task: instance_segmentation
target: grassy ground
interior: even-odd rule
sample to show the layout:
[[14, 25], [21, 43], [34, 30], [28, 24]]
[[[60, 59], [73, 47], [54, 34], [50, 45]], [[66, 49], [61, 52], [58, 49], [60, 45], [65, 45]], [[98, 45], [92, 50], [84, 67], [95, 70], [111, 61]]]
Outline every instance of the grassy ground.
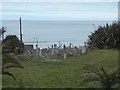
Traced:
[[[22, 65], [24, 66], [24, 69], [20, 69], [14, 68], [9, 70], [16, 76], [18, 82], [20, 82], [21, 81], [24, 86], [28, 88], [77, 88], [81, 87], [80, 83], [83, 79], [84, 78], [83, 73], [84, 75], [84, 69], [83, 71], [82, 67], [87, 64], [91, 64], [97, 66], [102, 66], [109, 72], [117, 68], [118, 66], [118, 51], [116, 50], [95, 50], [88, 52], [89, 53], [83, 55], [79, 57], [73, 57], [69, 58], [66, 60], [61, 60], [58, 62], [50, 62], [44, 63], [46, 62], [40, 62], [40, 60], [32, 60], [22, 61]], [[11, 78], [12, 77], [7, 76], [3, 76], [3, 87], [18, 87], [17, 84], [18, 83]], [[95, 85], [95, 86], [93, 84], [89, 84], [88, 86], [87, 85], [83, 87], [98, 87], [99, 87], [99, 85]], [[22, 88], [22, 85], [21, 86]]]

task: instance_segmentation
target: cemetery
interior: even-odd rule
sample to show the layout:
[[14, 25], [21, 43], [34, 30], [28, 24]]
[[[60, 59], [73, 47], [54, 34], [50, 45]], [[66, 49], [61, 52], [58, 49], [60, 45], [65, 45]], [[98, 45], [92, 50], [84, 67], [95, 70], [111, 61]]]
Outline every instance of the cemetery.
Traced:
[[[89, 52], [89, 51], [85, 54], [79, 56], [75, 56], [64, 59], [56, 59], [60, 61], [56, 61], [47, 62], [43, 61], [40, 61], [40, 59], [34, 58], [36, 59], [30, 58], [26, 60], [22, 60], [21, 63], [24, 68], [10, 68], [9, 71], [14, 74], [15, 78], [16, 76], [17, 81], [15, 81], [12, 77], [5, 75], [3, 75], [3, 84], [2, 82], [3, 88], [13, 88], [11, 87], [18, 88], [56, 88], [75, 88], [86, 87], [84, 88], [94, 87], [98, 88], [100, 87], [98, 84], [94, 85], [94, 83], [91, 83], [86, 86], [87, 85], [81, 85], [80, 83], [85, 77], [83, 76], [84, 72], [83, 67], [84, 65], [91, 64], [97, 66], [101, 66], [105, 68], [105, 70], [109, 71], [109, 72], [116, 69], [118, 66], [118, 51], [116, 50], [94, 50]], [[20, 85], [18, 84], [21, 83]]]
[[[103, 36], [104, 37], [98, 36], [101, 35], [101, 31], [99, 32], [95, 31], [94, 33], [89, 36], [89, 42], [85, 43], [85, 45], [81, 46], [71, 46], [71, 42], [68, 46], [60, 44], [60, 46], [54, 43], [51, 47], [45, 48], [40, 49], [36, 43], [36, 48], [34, 48], [33, 44], [25, 44], [15, 35], [9, 35], [4, 38], [2, 38], [1, 43], [2, 41], [1, 49], [2, 65], [1, 69], [2, 79], [2, 88], [55, 88], [92, 88], [90, 87], [99, 88], [110, 88], [109, 90], [113, 87], [114, 88], [115, 86], [115, 88], [119, 86], [118, 80], [120, 79], [120, 72], [118, 59], [119, 44], [119, 36], [116, 31], [115, 33], [111, 32], [113, 37], [103, 35], [109, 32], [107, 31], [103, 33], [102, 32]], [[115, 28], [119, 28], [119, 23], [114, 23], [113, 26], [114, 30], [120, 30]], [[98, 30], [102, 30], [108, 28], [108, 26], [106, 23], [106, 27], [99, 27]], [[111, 81], [115, 82], [111, 84], [110, 85]], [[92, 83], [87, 83], [89, 81]], [[111, 30], [113, 29], [109, 29], [107, 30]], [[85, 69], [87, 70], [89, 71], [85, 71]], [[112, 27], [111, 25], [110, 28]], [[96, 33], [95, 37], [94, 36]]]
[[[118, 59], [119, 55], [118, 52], [120, 47], [119, 34], [117, 34], [117, 30], [119, 30], [119, 23], [113, 23], [113, 31], [112, 29], [108, 29], [106, 28], [111, 28], [112, 26], [109, 27], [107, 23], [105, 27], [99, 27], [98, 30], [93, 33], [89, 36], [89, 41], [82, 46], [71, 46], [71, 42], [67, 47], [65, 44], [61, 45], [53, 44], [51, 47], [45, 48], [40, 49], [36, 43], [36, 48], [31, 44], [24, 44], [24, 42], [15, 35], [9, 35], [4, 38], [2, 38], [1, 43], [2, 41], [1, 49], [2, 65], [1, 69], [2, 79], [2, 88], [92, 88], [105, 88], [105, 90], [110, 90], [112, 87], [115, 88], [119, 86], [118, 80], [120, 79], [120, 72]], [[108, 33], [108, 30], [112, 30], [111, 31], [110, 35], [106, 36], [104, 34]], [[107, 31], [101, 34], [102, 29]], [[92, 83], [87, 83], [90, 81]], [[111, 84], [109, 84], [113, 82], [115, 83]], [[100, 36], [103, 34], [103, 37]]]
[[55, 59], [59, 59], [57, 58], [63, 59], [67, 59], [68, 57], [77, 56], [81, 56], [81, 55], [86, 53], [87, 51], [87, 46], [83, 45], [85, 46], [81, 46], [77, 47], [78, 46], [71, 47], [71, 45], [67, 47], [64, 45], [63, 44], [64, 47], [57, 46], [59, 47], [55, 46], [57, 47], [53, 47], [49, 48], [51, 47], [41, 49], [39, 48], [34, 49], [33, 45], [31, 44], [27, 44], [26, 46], [25, 44], [24, 51], [24, 52], [22, 56], [26, 58], [33, 58], [42, 59], [44, 62], [44, 60]]
[[[2, 78], [0, 78], [2, 84], [2, 89], [11, 88], [29, 89], [32, 88], [86, 88], [93, 88], [91, 89], [99, 88], [103, 90], [112, 90], [112, 88], [115, 88], [115, 90], [119, 89], [120, 83], [120, 72], [119, 63], [118, 58], [119, 60], [120, 38], [120, 22], [118, 21], [113, 21], [111, 24], [107, 23], [104, 25], [98, 26], [97, 29], [94, 26], [95, 30], [89, 35], [88, 34], [88, 39], [87, 41], [83, 41], [81, 42], [85, 44], [82, 46], [72, 46], [71, 42], [68, 43], [71, 43], [67, 46], [59, 41], [59, 44], [53, 43], [50, 47], [42, 48], [41, 49], [38, 45], [39, 42], [36, 37], [34, 43], [36, 43], [35, 47], [35, 49], [33, 44], [26, 44], [23, 39], [22, 27], [21, 16], [20, 19], [20, 33], [19, 37], [15, 34], [10, 34], [5, 37], [4, 36], [6, 32], [6, 28], [2, 26], [0, 29], [0, 55], [1, 60], [0, 71], [0, 77], [2, 76]], [[61, 24], [61, 22], [58, 23], [64, 26], [61, 27], [68, 30], [65, 26], [69, 27], [70, 30], [72, 25], [73, 24], [74, 29], [78, 29], [78, 27], [75, 27], [76, 25], [79, 26], [78, 22], [74, 23], [68, 23], [64, 22], [64, 24]], [[61, 30], [62, 28], [58, 28], [52, 27], [53, 22], [51, 22], [49, 26], [51, 30], [50, 31], [53, 29], [57, 29]], [[45, 32], [43, 37], [46, 38], [49, 33]], [[79, 35], [79, 37], [75, 37], [79, 40], [80, 43], [80, 37], [85, 37]], [[42, 38], [42, 33], [38, 33], [40, 36], [38, 37]], [[76, 35], [69, 37], [69, 39], [74, 38]], [[30, 34], [27, 38], [31, 38]], [[79, 28], [80, 33], [81, 33], [81, 28]], [[60, 34], [63, 35], [64, 31]], [[53, 39], [52, 35], [51, 34], [51, 39]], [[64, 34], [64, 35], [68, 33], [68, 31]], [[72, 34], [74, 32], [70, 32], [72, 36]], [[84, 25], [84, 29], [86, 25], [87, 24]], [[35, 27], [34, 29], [39, 29]], [[89, 30], [89, 28], [86, 29]], [[77, 32], [76, 33], [78, 36]], [[34, 41], [29, 41], [32, 42]]]

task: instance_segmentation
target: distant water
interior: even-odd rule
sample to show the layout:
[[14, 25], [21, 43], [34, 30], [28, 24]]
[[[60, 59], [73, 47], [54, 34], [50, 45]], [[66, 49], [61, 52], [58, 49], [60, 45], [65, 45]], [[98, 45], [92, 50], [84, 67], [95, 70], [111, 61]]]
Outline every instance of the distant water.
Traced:
[[[88, 35], [92, 34], [90, 33], [96, 30], [99, 25], [103, 25], [107, 23], [112, 23], [112, 21], [48, 21], [32, 20], [22, 20], [22, 25], [23, 37], [23, 41], [27, 43], [24, 44], [33, 44], [33, 42], [40, 41], [39, 43], [39, 47], [41, 48], [45, 48], [50, 47], [54, 44], [60, 45], [59, 44], [59, 40], [61, 44], [65, 44], [67, 47], [70, 43], [74, 46], [82, 46], [88, 39]], [[19, 21], [15, 20], [5, 20], [3, 21], [2, 22], [2, 26], [6, 27], [7, 33], [6, 31], [6, 35], [16, 34], [19, 38]], [[34, 43], [34, 47], [35, 45], [37, 43]], [[93, 25], [94, 23], [95, 27]]]

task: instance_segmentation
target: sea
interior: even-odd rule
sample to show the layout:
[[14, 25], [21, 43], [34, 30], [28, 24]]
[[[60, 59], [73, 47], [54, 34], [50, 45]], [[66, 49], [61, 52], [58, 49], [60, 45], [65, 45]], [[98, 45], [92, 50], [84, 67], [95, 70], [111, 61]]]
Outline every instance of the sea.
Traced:
[[[104, 26], [106, 23], [110, 24], [114, 22], [112, 21], [106, 21], [98, 20], [100, 21], [94, 20], [95, 21], [89, 20], [91, 21], [83, 20], [85, 21], [75, 20], [72, 21], [68, 20], [69, 21], [61, 20], [53, 20], [55, 21], [49, 20], [22, 20], [22, 32], [23, 42], [26, 44], [33, 44], [34, 46], [34, 48], [36, 48], [36, 44], [38, 44], [38, 47], [41, 49], [50, 47], [55, 44], [57, 44], [59, 47], [59, 44], [69, 46], [70, 44], [71, 43], [73, 47], [75, 46], [79, 47], [84, 45], [84, 42], [87, 42], [89, 38], [87, 37], [93, 32], [100, 26]], [[18, 38], [20, 38], [20, 21], [18, 20], [3, 20], [2, 22], [2, 26], [0, 26], [1, 27], [5, 27], [6, 31], [5, 36], [10, 35], [17, 35]]]

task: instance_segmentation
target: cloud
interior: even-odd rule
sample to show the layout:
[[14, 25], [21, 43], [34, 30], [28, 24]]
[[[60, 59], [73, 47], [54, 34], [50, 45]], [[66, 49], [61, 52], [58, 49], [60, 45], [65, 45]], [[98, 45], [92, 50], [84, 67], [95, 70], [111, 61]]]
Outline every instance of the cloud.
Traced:
[[117, 13], [113, 12], [102, 12], [98, 11], [94, 12], [95, 11], [88, 11], [90, 12], [86, 11], [88, 12], [84, 11], [85, 12], [70, 11], [65, 12], [63, 11], [47, 11], [49, 12], [40, 13], [36, 13], [38, 12], [34, 13], [28, 12], [29, 13], [19, 12], [6, 12], [2, 13], [2, 15], [8, 17], [13, 15], [14, 16], [27, 16], [31, 17], [34, 21], [34, 17], [38, 17], [38, 19], [49, 19], [47, 18], [51, 19], [60, 20], [58, 19], [69, 20], [113, 20], [117, 18]]
[[14, 19], [14, 17], [21, 17], [19, 16], [27, 17], [27, 19], [33, 19], [33, 20], [37, 18], [39, 20], [53, 20], [51, 19], [56, 20], [114, 20], [117, 16], [118, 11], [117, 8], [119, 7], [115, 6], [118, 4], [116, 3], [98, 3], [94, 2], [90, 3], [76, 3], [78, 2], [72, 3], [47, 3], [43, 2], [37, 3], [19, 3], [13, 2], [15, 3], [4, 3], [1, 14], [3, 17], [4, 18]]
[[2, 12], [23, 12], [28, 13], [29, 12], [33, 13], [33, 11], [28, 10], [24, 10], [20, 9], [22, 10], [18, 9], [2, 9]]
[[21, 1], [17, 0], [2, 0], [2, 2], [118, 2], [120, 0], [43, 0], [45, 1], [41, 0], [33, 0], [35, 1], [31, 0], [19, 0]]

